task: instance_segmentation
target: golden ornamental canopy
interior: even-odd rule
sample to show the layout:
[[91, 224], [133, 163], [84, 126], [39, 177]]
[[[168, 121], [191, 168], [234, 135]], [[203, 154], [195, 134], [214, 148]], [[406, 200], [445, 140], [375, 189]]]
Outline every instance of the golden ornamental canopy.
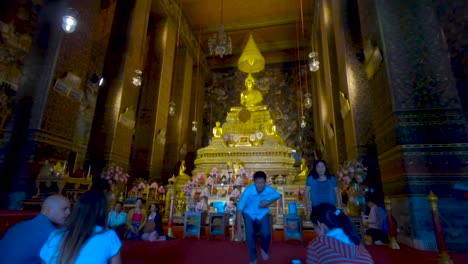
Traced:
[[265, 66], [265, 60], [258, 48], [253, 38], [252, 34], [250, 34], [249, 39], [238, 61], [238, 68], [242, 71], [248, 73], [254, 73], [259, 72], [263, 70]]

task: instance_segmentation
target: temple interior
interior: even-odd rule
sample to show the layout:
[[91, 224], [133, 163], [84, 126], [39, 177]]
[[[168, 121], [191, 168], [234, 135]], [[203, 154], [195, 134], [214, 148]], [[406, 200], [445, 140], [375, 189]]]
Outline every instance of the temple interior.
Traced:
[[[235, 212], [236, 202], [255, 171], [266, 171], [267, 182], [282, 194], [282, 198], [270, 208], [272, 225], [278, 240], [287, 240], [286, 227], [293, 209], [300, 219], [301, 235], [295, 239], [309, 241], [314, 235], [304, 201], [304, 186], [315, 160], [326, 160], [331, 173], [337, 178], [346, 211], [358, 228], [362, 227], [361, 214], [366, 213], [365, 194], [371, 192], [395, 219], [395, 235], [389, 246], [394, 250], [398, 244], [410, 252], [441, 251], [441, 242], [449, 253], [468, 252], [468, 19], [468, 2], [443, 0], [258, 0], [254, 1], [228, 0], [9, 0], [0, 2], [0, 204], [2, 232], [14, 222], [10, 213], [16, 211], [37, 211], [45, 196], [60, 192], [73, 202], [85, 191], [104, 182], [109, 182], [110, 203], [121, 202], [131, 209], [138, 197], [160, 205], [166, 230], [181, 240], [187, 233], [200, 237], [202, 226], [212, 226], [211, 217], [204, 219], [195, 232], [188, 230], [188, 216], [216, 214], [219, 201], [227, 205], [227, 238], [241, 242], [242, 236], [235, 227], [242, 224]], [[134, 263], [128, 255], [124, 262]]]

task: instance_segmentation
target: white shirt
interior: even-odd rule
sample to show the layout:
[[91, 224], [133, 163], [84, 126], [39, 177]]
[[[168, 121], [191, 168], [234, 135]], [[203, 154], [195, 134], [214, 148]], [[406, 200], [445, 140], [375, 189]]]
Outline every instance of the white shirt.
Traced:
[[250, 184], [252, 185], [247, 186], [243, 192], [241, 196], [240, 200], [238, 204], [238, 210], [249, 215], [253, 220], [257, 219], [259, 220], [263, 218], [267, 214], [271, 211], [269, 207], [264, 208], [260, 208], [261, 202], [270, 202], [276, 200], [281, 197], [280, 193], [270, 186], [266, 185], [264, 189], [261, 193], [258, 193], [255, 184]]
[[368, 222], [368, 226], [369, 228], [378, 229], [382, 230], [383, 222], [383, 218], [381, 210], [377, 205], [375, 205], [371, 207], [369, 215], [367, 222]]
[[[105, 230], [99, 226], [95, 226], [94, 231], [95, 234], [84, 244], [79, 254], [74, 263], [75, 264], [107, 264], [111, 258], [118, 254], [122, 245], [120, 240], [114, 230], [109, 229]], [[40, 254], [41, 259], [47, 264], [54, 264], [58, 261], [60, 250], [60, 246], [63, 235], [63, 230], [56, 230], [49, 236], [48, 240], [41, 249]]]

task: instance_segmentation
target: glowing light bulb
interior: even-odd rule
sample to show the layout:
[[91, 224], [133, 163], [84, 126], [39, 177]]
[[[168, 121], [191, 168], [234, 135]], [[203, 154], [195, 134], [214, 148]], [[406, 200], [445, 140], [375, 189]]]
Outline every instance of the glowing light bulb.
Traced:
[[76, 30], [78, 22], [76, 17], [77, 17], [76, 13], [73, 9], [69, 9], [65, 12], [67, 13], [62, 17], [62, 29], [67, 33], [72, 33]]

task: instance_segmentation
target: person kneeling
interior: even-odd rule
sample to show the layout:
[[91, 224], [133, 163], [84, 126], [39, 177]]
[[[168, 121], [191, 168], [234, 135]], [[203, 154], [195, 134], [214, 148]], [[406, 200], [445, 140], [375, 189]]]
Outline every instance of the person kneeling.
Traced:
[[328, 204], [318, 204], [311, 213], [311, 217], [317, 237], [309, 243], [307, 251], [307, 263], [312, 264], [319, 263], [323, 264], [342, 263], [374, 263], [370, 255], [363, 245], [361, 245], [361, 241], [352, 222], [343, 212], [332, 205]]
[[161, 241], [171, 240], [173, 239], [168, 236], [164, 236], [163, 233], [164, 234], [161, 215], [159, 213], [159, 209], [158, 205], [154, 204], [151, 204], [150, 209], [150, 213], [148, 217], [148, 219], [145, 225], [143, 230], [142, 239], [146, 241], [152, 241], [150, 242]]
[[261, 237], [261, 251], [263, 260], [269, 260], [268, 252], [271, 239], [271, 227], [269, 211], [270, 212], [269, 206], [281, 197], [280, 193], [270, 186], [266, 186], [266, 174], [261, 171], [255, 172], [253, 178], [255, 183], [246, 187], [241, 196], [237, 210], [243, 213], [245, 231], [246, 235], [246, 240], [250, 261], [251, 264], [255, 264], [257, 261], [256, 238], [258, 232]]
[[367, 220], [364, 221], [364, 224], [368, 227], [366, 231], [366, 244], [370, 245], [373, 241], [377, 245], [381, 245], [388, 240], [388, 225], [386, 220], [387, 216], [384, 209], [376, 205], [374, 198], [370, 196], [366, 196], [366, 203], [370, 210]]

